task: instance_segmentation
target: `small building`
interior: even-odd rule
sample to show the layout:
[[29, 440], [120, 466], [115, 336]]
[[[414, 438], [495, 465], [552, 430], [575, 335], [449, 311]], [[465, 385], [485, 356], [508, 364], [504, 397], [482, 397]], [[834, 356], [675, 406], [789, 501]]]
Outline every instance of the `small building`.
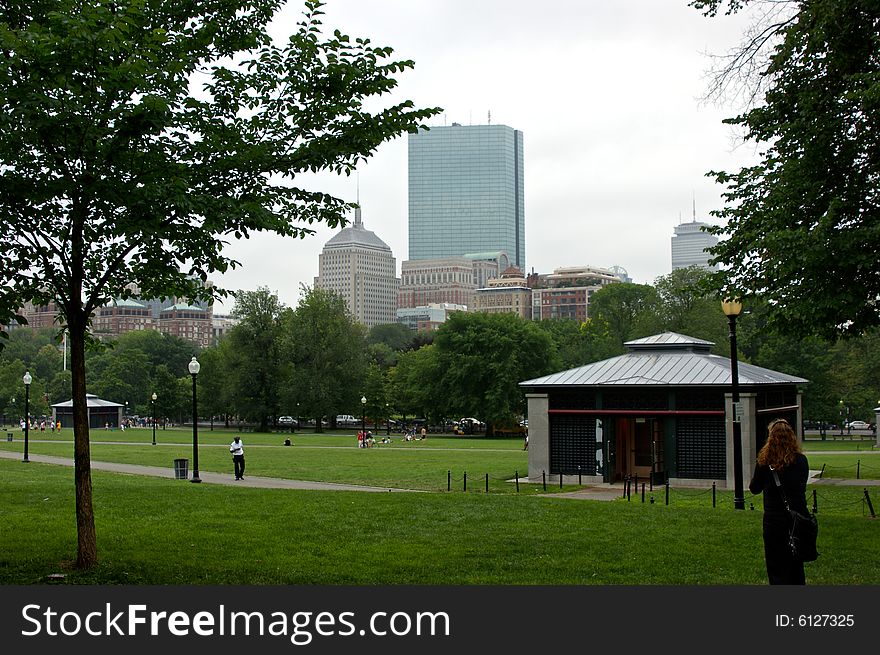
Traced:
[[[122, 424], [124, 405], [101, 399], [94, 395], [86, 394], [89, 428], [103, 428], [107, 426], [117, 428]], [[63, 427], [73, 427], [73, 399], [52, 405], [52, 419], [56, 424], [59, 420]]]
[[[729, 359], [709, 352], [714, 343], [674, 333], [665, 333], [626, 343], [627, 354], [520, 383], [527, 390], [529, 427], [529, 478], [540, 478], [545, 473], [593, 483], [612, 483], [630, 476], [683, 486], [704, 486], [716, 482], [723, 488], [734, 488], [731, 376]], [[744, 484], [748, 483], [758, 450], [763, 446], [770, 420], [785, 417], [801, 434], [802, 404], [800, 386], [808, 380], [741, 362], [738, 367]]]

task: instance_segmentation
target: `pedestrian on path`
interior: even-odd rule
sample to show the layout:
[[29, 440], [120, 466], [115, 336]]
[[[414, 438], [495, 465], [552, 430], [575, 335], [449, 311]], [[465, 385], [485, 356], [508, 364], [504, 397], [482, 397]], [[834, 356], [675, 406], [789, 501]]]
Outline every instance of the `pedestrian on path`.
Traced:
[[243, 480], [243, 476], [245, 468], [244, 448], [240, 436], [235, 436], [234, 440], [230, 445], [230, 451], [233, 457], [235, 480]]
[[789, 533], [791, 526], [791, 519], [785, 505], [782, 493], [773, 476], [775, 472], [780, 480], [781, 487], [792, 508], [804, 515], [808, 514], [806, 502], [806, 485], [809, 473], [808, 461], [801, 451], [797, 438], [791, 425], [785, 419], [776, 419], [769, 424], [767, 441], [758, 454], [757, 461], [749, 489], [754, 494], [764, 494], [763, 536], [766, 566], [769, 584], [805, 585], [804, 563], [794, 558], [789, 547]]

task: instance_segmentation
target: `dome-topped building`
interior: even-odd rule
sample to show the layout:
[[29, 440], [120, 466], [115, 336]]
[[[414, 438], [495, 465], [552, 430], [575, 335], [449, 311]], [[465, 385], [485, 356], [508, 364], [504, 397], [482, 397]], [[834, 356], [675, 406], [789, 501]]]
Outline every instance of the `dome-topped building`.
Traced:
[[373, 232], [364, 228], [359, 207], [355, 212], [355, 221], [328, 240], [319, 258], [319, 274], [315, 279], [315, 287], [335, 291], [344, 298], [353, 317], [368, 327], [396, 322], [396, 300], [400, 281], [396, 276], [396, 261], [389, 246]]

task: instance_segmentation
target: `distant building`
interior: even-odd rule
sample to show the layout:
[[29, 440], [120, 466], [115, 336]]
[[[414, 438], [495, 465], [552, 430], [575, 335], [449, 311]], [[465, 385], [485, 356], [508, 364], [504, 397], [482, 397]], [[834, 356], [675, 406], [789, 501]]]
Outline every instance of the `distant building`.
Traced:
[[505, 125], [487, 125], [465, 126], [455, 123], [450, 126], [435, 127], [408, 135], [409, 260], [437, 259], [473, 253], [503, 250], [510, 255], [511, 263], [525, 271], [525, 211], [523, 177], [523, 133]]
[[240, 323], [240, 319], [227, 315], [213, 315], [212, 320], [212, 341], [213, 345], [217, 345], [222, 338], [226, 336], [231, 329]]
[[52, 327], [57, 328], [61, 328], [61, 321], [59, 309], [54, 301], [50, 301], [47, 305], [38, 305], [28, 302], [21, 308], [20, 313], [27, 321], [27, 325], [12, 324], [8, 327], [25, 327], [35, 330]]
[[708, 228], [710, 224], [694, 221], [687, 223], [682, 223], [674, 228], [675, 233], [671, 239], [671, 252], [672, 270], [694, 266], [712, 271], [719, 270], [709, 263], [710, 255], [707, 251], [718, 243], [718, 238], [704, 231], [704, 228]]
[[400, 281], [396, 276], [396, 261], [390, 249], [374, 232], [366, 230], [361, 219], [361, 210], [356, 209], [354, 224], [343, 229], [326, 243], [319, 259], [319, 275], [315, 279], [315, 287], [335, 292], [345, 299], [349, 311], [353, 318], [368, 327], [394, 323], [396, 319], [397, 296]]
[[511, 313], [526, 319], [530, 319], [532, 314], [532, 290], [528, 285], [526, 279], [518, 268], [511, 266], [500, 277], [489, 280], [487, 286], [477, 289], [475, 293], [475, 311], [486, 313]]
[[192, 342], [204, 348], [211, 347], [213, 338], [212, 311], [184, 303], [179, 303], [161, 311], [158, 326], [160, 332]]
[[532, 294], [532, 316], [533, 320], [558, 319], [570, 319], [582, 322], [589, 318], [589, 305], [592, 294], [608, 285], [621, 282], [620, 270], [616, 271], [589, 266], [557, 268], [553, 273], [535, 276], [531, 276]]
[[97, 335], [104, 336], [118, 336], [127, 332], [136, 330], [155, 329], [156, 325], [151, 307], [140, 302], [120, 299], [97, 309], [94, 315], [92, 323], [92, 332]]
[[398, 309], [421, 307], [434, 304], [445, 304], [463, 305], [470, 309], [474, 308], [476, 288], [487, 285], [489, 279], [498, 277], [500, 273], [509, 267], [509, 258], [505, 252], [489, 252], [434, 259], [403, 261], [401, 269], [401, 281], [398, 297]]
[[436, 330], [446, 321], [452, 312], [469, 310], [466, 306], [449, 303], [432, 303], [428, 305], [418, 307], [398, 308], [397, 313], [397, 322], [416, 332], [422, 332]]

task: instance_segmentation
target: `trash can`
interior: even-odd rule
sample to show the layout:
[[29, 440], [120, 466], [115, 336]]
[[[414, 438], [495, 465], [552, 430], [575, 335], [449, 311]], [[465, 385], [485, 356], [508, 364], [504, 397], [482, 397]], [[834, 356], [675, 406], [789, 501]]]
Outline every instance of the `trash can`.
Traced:
[[184, 458], [174, 459], [174, 465], [175, 479], [188, 479], [188, 459]]
[[8, 442], [12, 442], [13, 440], [13, 432], [7, 432], [7, 440]]

